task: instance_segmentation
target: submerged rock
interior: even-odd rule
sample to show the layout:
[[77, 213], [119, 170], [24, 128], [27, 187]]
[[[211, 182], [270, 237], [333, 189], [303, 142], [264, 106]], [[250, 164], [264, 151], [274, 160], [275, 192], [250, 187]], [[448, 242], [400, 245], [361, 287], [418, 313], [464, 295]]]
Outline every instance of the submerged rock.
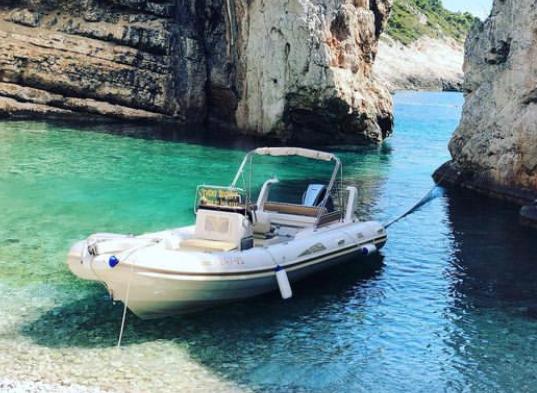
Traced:
[[[436, 175], [437, 180], [443, 176], [445, 182], [462, 186], [522, 204], [528, 204], [537, 198], [537, 74], [534, 69], [537, 62], [537, 42], [534, 37], [537, 26], [537, 11], [533, 1], [495, 0], [491, 15], [485, 22], [474, 26], [466, 42], [465, 75], [465, 102], [461, 122], [448, 146], [454, 160], [441, 168]], [[446, 170], [453, 174], [445, 176]]]
[[206, 124], [253, 134], [309, 143], [342, 142], [358, 143], [377, 142], [389, 135], [393, 126], [391, 96], [371, 75], [378, 41], [389, 13], [392, 0], [294, 0], [290, 1], [202, 0], [147, 1], [133, 0], [27, 0], [0, 7], [0, 102], [0, 116], [36, 116], [77, 117], [81, 113], [117, 118], [168, 121], [184, 124]]

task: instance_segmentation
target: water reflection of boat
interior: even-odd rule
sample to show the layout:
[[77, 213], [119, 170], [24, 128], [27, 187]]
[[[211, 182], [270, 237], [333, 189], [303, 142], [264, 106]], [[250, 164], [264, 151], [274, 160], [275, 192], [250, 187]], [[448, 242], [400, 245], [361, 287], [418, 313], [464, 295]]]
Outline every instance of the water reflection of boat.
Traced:
[[[70, 250], [68, 261], [71, 271], [80, 278], [103, 282], [109, 290], [113, 298], [123, 301], [134, 313], [143, 318], [152, 318], [198, 310], [220, 303], [239, 300], [279, 289], [284, 299], [292, 295], [290, 283], [335, 265], [354, 256], [371, 254], [384, 245], [387, 239], [384, 226], [376, 222], [359, 222], [354, 213], [358, 189], [352, 186], [342, 190], [341, 164], [338, 158], [332, 154], [300, 148], [259, 148], [246, 155], [230, 187], [198, 186], [195, 205], [196, 217], [195, 225], [138, 236], [107, 234], [96, 234], [74, 245]], [[310, 184], [303, 193], [300, 204], [283, 203], [270, 200], [270, 188], [279, 181], [274, 178], [265, 181], [255, 204], [250, 199], [250, 182], [240, 189], [237, 184], [246, 178], [245, 170], [254, 155], [271, 156], [295, 156], [335, 163], [332, 175], [327, 184]]]

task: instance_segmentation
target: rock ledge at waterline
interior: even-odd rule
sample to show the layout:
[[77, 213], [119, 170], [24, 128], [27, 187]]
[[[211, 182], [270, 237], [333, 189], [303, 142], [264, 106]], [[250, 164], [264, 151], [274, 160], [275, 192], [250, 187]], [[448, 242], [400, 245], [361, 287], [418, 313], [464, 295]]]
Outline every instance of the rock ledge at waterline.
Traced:
[[361, 143], [382, 141], [392, 130], [392, 101], [388, 91], [371, 76], [378, 40], [389, 14], [392, 0], [293, 0], [289, 1], [203, 0], [144, 1], [134, 0], [27, 0], [0, 6], [0, 115], [11, 117], [79, 117], [81, 113], [131, 120], [169, 121], [180, 124], [201, 124], [230, 129], [256, 135], [270, 135], [281, 139], [308, 142], [338, 142]]
[[[465, 102], [461, 122], [448, 146], [453, 160], [439, 169], [435, 175], [436, 180], [442, 179], [446, 183], [464, 187], [521, 204], [532, 204], [537, 198], [537, 74], [534, 67], [537, 62], [537, 42], [534, 37], [537, 26], [537, 11], [533, 0], [495, 0], [491, 15], [485, 22], [475, 25], [466, 40], [465, 73]], [[531, 215], [526, 215], [526, 221], [531, 220]]]

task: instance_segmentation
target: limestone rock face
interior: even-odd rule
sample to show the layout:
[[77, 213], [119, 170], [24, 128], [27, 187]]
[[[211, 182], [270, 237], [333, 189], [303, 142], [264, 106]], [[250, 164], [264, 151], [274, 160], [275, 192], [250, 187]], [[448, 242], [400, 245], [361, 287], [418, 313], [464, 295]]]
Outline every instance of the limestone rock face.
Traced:
[[483, 23], [472, 30], [466, 42], [465, 77], [464, 87], [466, 91], [466, 98], [461, 122], [450, 143], [449, 147], [453, 160], [452, 166], [467, 178], [495, 187], [528, 190], [537, 195], [537, 11], [534, 0], [495, 0], [491, 16]]
[[182, 124], [194, 123], [237, 130], [242, 132], [310, 143], [338, 142], [361, 143], [380, 141], [390, 133], [393, 124], [391, 96], [371, 75], [378, 39], [390, 12], [391, 0], [26, 0], [0, 4], [0, 114], [11, 117], [32, 115], [77, 117], [84, 113], [116, 118], [172, 121]]
[[372, 70], [379, 31], [387, 16], [388, 3], [380, 1], [292, 1], [284, 3], [279, 1], [263, 2], [252, 2], [249, 8], [249, 26], [243, 26], [242, 32], [244, 45], [240, 52], [245, 53], [243, 95], [238, 104], [237, 120], [240, 127], [262, 133], [275, 131], [292, 137], [303, 130], [308, 130], [307, 137], [319, 141], [344, 141], [363, 142], [369, 140], [381, 141], [391, 129], [391, 100], [387, 91], [372, 79]]
[[408, 45], [405, 45], [384, 34], [379, 41], [379, 49], [374, 68], [375, 75], [390, 91], [407, 90], [448, 91], [461, 91], [464, 78], [463, 71], [464, 50], [463, 44], [448, 37], [436, 38], [425, 36]]

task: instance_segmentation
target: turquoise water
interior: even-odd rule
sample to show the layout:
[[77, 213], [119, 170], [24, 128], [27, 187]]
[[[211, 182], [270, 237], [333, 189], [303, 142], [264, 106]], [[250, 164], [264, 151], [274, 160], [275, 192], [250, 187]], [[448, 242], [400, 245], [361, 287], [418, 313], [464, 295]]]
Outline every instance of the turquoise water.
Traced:
[[[284, 302], [275, 294], [189, 316], [144, 322], [129, 314], [123, 349], [115, 350], [122, 308], [109, 302], [101, 285], [79, 281], [68, 272], [64, 259], [70, 243], [97, 231], [140, 233], [191, 223], [194, 191], [197, 183], [227, 184], [231, 179], [246, 149], [245, 142], [225, 140], [210, 144], [175, 136], [168, 141], [137, 137], [141, 127], [121, 127], [129, 136], [108, 132], [112, 126], [77, 127], [41, 122], [1, 122], [0, 135], [0, 377], [91, 385], [114, 391], [148, 391], [391, 392], [472, 391], [532, 392], [537, 390], [537, 277], [535, 232], [518, 227], [515, 207], [451, 190], [389, 230], [389, 242], [380, 255], [363, 266], [350, 264], [297, 285], [293, 300]], [[388, 221], [416, 202], [432, 185], [431, 172], [448, 158], [446, 144], [458, 121], [463, 100], [460, 94], [404, 93], [396, 94], [396, 132], [382, 147], [340, 152], [347, 182], [360, 187], [360, 216]], [[298, 162], [282, 168], [261, 165], [263, 174], [316, 180], [324, 169]]]

